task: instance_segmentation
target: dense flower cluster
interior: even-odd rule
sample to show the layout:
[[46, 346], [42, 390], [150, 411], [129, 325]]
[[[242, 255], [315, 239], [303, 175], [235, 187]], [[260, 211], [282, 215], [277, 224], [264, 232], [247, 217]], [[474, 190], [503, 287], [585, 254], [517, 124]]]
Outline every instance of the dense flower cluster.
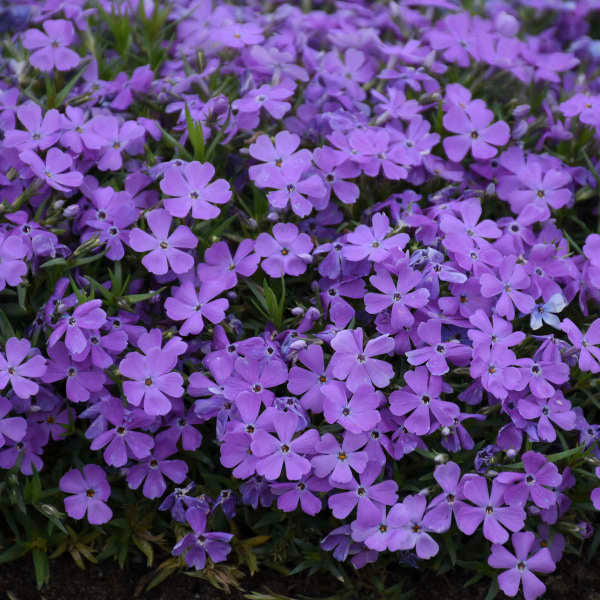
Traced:
[[[135, 490], [188, 528], [172, 550], [197, 570], [228, 558], [232, 534], [210, 529], [218, 507], [231, 520], [239, 503], [313, 515], [329, 510], [336, 526], [325, 532], [321, 547], [358, 568], [375, 561], [380, 553], [401, 551], [425, 560], [444, 552], [442, 533], [479, 537], [505, 594], [538, 598], [546, 588], [536, 574], [554, 571], [567, 541], [589, 535], [592, 505], [600, 510], [600, 434], [593, 391], [600, 368], [600, 236], [596, 231], [599, 110], [598, 41], [589, 36], [589, 15], [600, 7], [595, 0], [567, 3], [545, 0], [479, 2], [474, 15], [448, 0], [392, 2], [317, 2], [305, 12], [295, 3], [240, 3], [176, 0], [166, 10], [153, 4], [45, 0], [30, 5], [23, 30], [12, 37], [14, 56], [2, 58], [0, 170], [0, 466], [31, 477], [48, 469], [45, 450], [78, 442], [79, 462], [59, 479], [67, 514], [95, 525], [109, 522], [115, 512], [110, 486]], [[161, 58], [129, 68], [119, 36], [106, 57], [90, 41], [107, 14], [114, 24], [161, 18], [174, 35]], [[199, 461], [211, 461], [234, 489], [209, 498]], [[536, 36], [521, 30], [532, 13], [546, 25]]]

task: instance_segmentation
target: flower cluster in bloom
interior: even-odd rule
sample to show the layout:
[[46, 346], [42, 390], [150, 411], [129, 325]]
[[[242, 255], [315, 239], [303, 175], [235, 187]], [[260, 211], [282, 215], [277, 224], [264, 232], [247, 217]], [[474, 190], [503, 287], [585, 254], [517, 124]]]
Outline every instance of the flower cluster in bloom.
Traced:
[[[158, 3], [44, 0], [30, 4], [0, 63], [0, 468], [37, 479], [53, 467], [47, 453], [75, 456], [57, 482], [69, 517], [110, 525], [126, 492], [143, 497], [180, 523], [172, 554], [197, 569], [228, 559], [233, 534], [222, 530], [241, 506], [331, 517], [320, 547], [360, 569], [383, 554], [426, 560], [448, 551], [441, 539], [476, 539], [505, 594], [533, 600], [546, 591], [538, 575], [553, 571], [567, 544], [590, 535], [594, 509], [600, 509], [600, 425], [596, 424], [600, 342], [600, 234], [596, 233], [600, 129], [599, 42], [591, 37], [590, 16], [600, 5], [594, 0], [566, 3], [550, 0], [475, 2], [477, 15], [448, 0], [345, 2], [290, 3], [174, 1], [165, 9]], [[106, 19], [112, 23], [113, 47], [106, 54], [92, 42]], [[126, 27], [172, 36], [144, 46]], [[132, 44], [139, 50], [136, 64], [126, 62]], [[536, 35], [526, 33], [533, 18]]]

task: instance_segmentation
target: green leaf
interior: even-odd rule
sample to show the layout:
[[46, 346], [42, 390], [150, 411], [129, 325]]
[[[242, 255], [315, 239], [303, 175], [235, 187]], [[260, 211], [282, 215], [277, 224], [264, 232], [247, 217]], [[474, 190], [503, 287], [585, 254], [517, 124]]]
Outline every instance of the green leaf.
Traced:
[[85, 71], [89, 63], [89, 60], [84, 61], [80, 68], [77, 72], [62, 88], [60, 92], [56, 94], [55, 101], [55, 107], [60, 107], [63, 103], [75, 85], [81, 77]]
[[45, 551], [39, 548], [33, 548], [32, 553], [36, 581], [38, 589], [40, 589], [49, 581], [49, 568], [48, 557]]
[[27, 544], [23, 542], [17, 542], [11, 546], [6, 550], [0, 554], [0, 564], [7, 563], [22, 557], [27, 553], [29, 548]]
[[204, 161], [205, 147], [205, 141], [201, 123], [195, 122], [192, 118], [187, 101], [185, 107], [186, 123], [187, 127], [188, 137], [194, 149], [194, 158], [200, 161]]

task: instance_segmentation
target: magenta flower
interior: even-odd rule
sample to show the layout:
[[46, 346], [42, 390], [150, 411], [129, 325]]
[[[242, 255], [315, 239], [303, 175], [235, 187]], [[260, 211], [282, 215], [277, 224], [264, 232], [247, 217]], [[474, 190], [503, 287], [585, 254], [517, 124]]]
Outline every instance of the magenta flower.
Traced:
[[170, 297], [165, 300], [165, 307], [167, 316], [174, 321], [184, 321], [180, 328], [181, 335], [198, 334], [204, 329], [204, 319], [216, 324], [224, 320], [226, 311], [229, 307], [229, 301], [224, 298], [216, 298], [223, 290], [223, 284], [219, 281], [209, 281], [202, 283], [199, 290], [193, 282], [188, 280], [180, 286], [175, 286]]
[[368, 341], [363, 350], [363, 332], [362, 327], [354, 330], [342, 330], [331, 340], [331, 345], [335, 352], [330, 363], [334, 375], [337, 379], [345, 380], [349, 390], [355, 392], [362, 384], [382, 388], [387, 386], [394, 375], [394, 368], [387, 362], [372, 357], [390, 353], [394, 350], [394, 340], [386, 334]]
[[285, 465], [287, 480], [298, 480], [310, 471], [311, 462], [302, 455], [313, 453], [316, 445], [319, 441], [319, 435], [317, 429], [309, 429], [294, 439], [299, 423], [297, 415], [291, 412], [278, 414], [273, 420], [273, 426], [277, 434], [277, 438], [262, 429], [258, 429], [254, 434], [251, 444], [252, 451], [258, 459], [256, 466], [257, 472], [268, 480], [275, 480], [280, 476], [283, 466]]
[[129, 244], [136, 252], [149, 252], [142, 258], [142, 264], [151, 272], [157, 275], [164, 275], [169, 269], [178, 274], [186, 273], [194, 266], [194, 260], [192, 256], [180, 250], [180, 248], [190, 249], [197, 247], [198, 239], [186, 225], [180, 225], [169, 235], [172, 219], [167, 210], [157, 209], [147, 214], [146, 219], [153, 236], [138, 228], [133, 229], [129, 236]]
[[178, 166], [172, 166], [167, 169], [160, 185], [162, 192], [170, 197], [163, 201], [165, 207], [173, 217], [184, 218], [190, 211], [194, 219], [206, 220], [216, 218], [220, 213], [220, 209], [213, 204], [226, 204], [230, 199], [232, 193], [228, 182], [222, 178], [209, 183], [215, 174], [215, 170], [212, 164], [194, 161]]
[[533, 572], [549, 573], [555, 570], [555, 564], [548, 548], [544, 547], [532, 554], [535, 541], [535, 536], [533, 532], [527, 531], [512, 534], [512, 543], [515, 550], [515, 554], [510, 553], [504, 546], [497, 544], [492, 545], [492, 552], [488, 559], [488, 564], [493, 567], [506, 570], [498, 576], [498, 583], [503, 592], [512, 598], [517, 595], [521, 583], [525, 600], [534, 600], [544, 594], [546, 586]]
[[60, 490], [71, 495], [64, 499], [65, 508], [69, 516], [78, 520], [82, 519], [86, 514], [90, 525], [100, 525], [111, 520], [113, 513], [105, 502], [110, 495], [110, 486], [107, 480], [106, 474], [100, 466], [93, 464], [83, 466], [83, 473], [77, 469], [70, 470], [61, 477], [59, 484]]
[[5, 342], [5, 357], [0, 351], [0, 390], [3, 390], [9, 382], [15, 394], [25, 400], [38, 393], [39, 385], [31, 379], [42, 377], [46, 371], [46, 359], [39, 354], [34, 354], [29, 340], [12, 337]]
[[390, 395], [390, 409], [393, 414], [401, 416], [409, 414], [403, 424], [407, 431], [420, 435], [428, 434], [432, 426], [432, 416], [441, 426], [450, 426], [458, 416], [460, 411], [457, 405], [451, 402], [444, 401], [439, 398], [442, 390], [442, 379], [429, 374], [425, 367], [419, 367], [415, 370], [406, 372], [404, 378], [409, 387], [401, 390], [395, 390]]
[[35, 152], [28, 150], [21, 152], [19, 156], [22, 161], [30, 166], [32, 170], [38, 177], [46, 182], [51, 187], [59, 191], [68, 192], [72, 188], [79, 187], [83, 181], [83, 174], [77, 171], [67, 171], [73, 166], [73, 160], [69, 154], [63, 152], [56, 148], [51, 148], [47, 154], [45, 163]]
[[172, 407], [171, 398], [180, 398], [183, 394], [183, 378], [178, 372], [173, 371], [178, 359], [177, 354], [173, 351], [156, 347], [143, 355], [138, 352], [130, 352], [120, 361], [119, 370], [128, 379], [123, 384], [123, 391], [128, 402], [135, 406], [142, 405], [145, 412], [150, 415], [166, 415]]
[[539, 508], [548, 508], [556, 502], [556, 494], [554, 490], [549, 488], [556, 488], [561, 484], [562, 478], [555, 464], [548, 461], [544, 455], [530, 450], [521, 455], [525, 473], [511, 472], [502, 472], [495, 478], [501, 483], [508, 484], [504, 492], [504, 497], [507, 503], [512, 506], [524, 506], [530, 498]]
[[323, 389], [325, 399], [323, 404], [325, 420], [329, 423], [337, 423], [347, 431], [358, 433], [371, 431], [382, 418], [377, 409], [381, 401], [381, 397], [370, 385], [363, 385], [358, 387], [352, 396], [348, 397], [348, 393], [344, 384], [340, 382], [332, 382]]
[[79, 55], [68, 47], [74, 39], [74, 29], [71, 22], [62, 19], [44, 21], [42, 26], [45, 32], [35, 29], [30, 29], [25, 32], [22, 39], [23, 46], [29, 50], [35, 50], [30, 57], [30, 63], [39, 70], [47, 72], [55, 68], [60, 71], [67, 71], [76, 67], [80, 61]]
[[510, 138], [510, 127], [503, 121], [499, 121], [490, 125], [494, 117], [492, 111], [479, 105], [468, 113], [458, 107], [453, 107], [444, 115], [443, 122], [445, 128], [456, 135], [444, 138], [443, 145], [447, 155], [453, 162], [461, 162], [470, 149], [474, 159], [487, 160], [497, 155], [497, 146], [504, 146]]
[[300, 233], [297, 226], [291, 223], [278, 223], [273, 226], [273, 235], [263, 232], [256, 238], [255, 251], [258, 256], [265, 257], [261, 265], [264, 271], [271, 277], [278, 278], [285, 274], [296, 276], [300, 275], [306, 271], [307, 265], [312, 259], [310, 253], [314, 244], [306, 233]]

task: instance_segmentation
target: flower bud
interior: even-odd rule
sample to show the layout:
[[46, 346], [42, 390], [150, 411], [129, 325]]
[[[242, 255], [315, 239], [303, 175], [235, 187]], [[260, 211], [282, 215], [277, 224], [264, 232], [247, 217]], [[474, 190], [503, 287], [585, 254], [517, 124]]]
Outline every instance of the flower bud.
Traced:
[[277, 222], [279, 219], [279, 214], [275, 212], [272, 211], [267, 214], [267, 220], [271, 221], [272, 222]]
[[449, 458], [449, 456], [445, 453], [439, 453], [441, 454], [437, 454], [434, 458], [434, 462], [437, 464], [444, 464], [448, 462]]
[[304, 312], [304, 308], [298, 306], [291, 309], [291, 311], [292, 315], [297, 316], [303, 316], [305, 311]]
[[507, 37], [511, 37], [515, 36], [518, 32], [520, 27], [519, 22], [514, 16], [504, 11], [502, 11], [495, 16], [494, 23], [496, 28], [498, 32]]

